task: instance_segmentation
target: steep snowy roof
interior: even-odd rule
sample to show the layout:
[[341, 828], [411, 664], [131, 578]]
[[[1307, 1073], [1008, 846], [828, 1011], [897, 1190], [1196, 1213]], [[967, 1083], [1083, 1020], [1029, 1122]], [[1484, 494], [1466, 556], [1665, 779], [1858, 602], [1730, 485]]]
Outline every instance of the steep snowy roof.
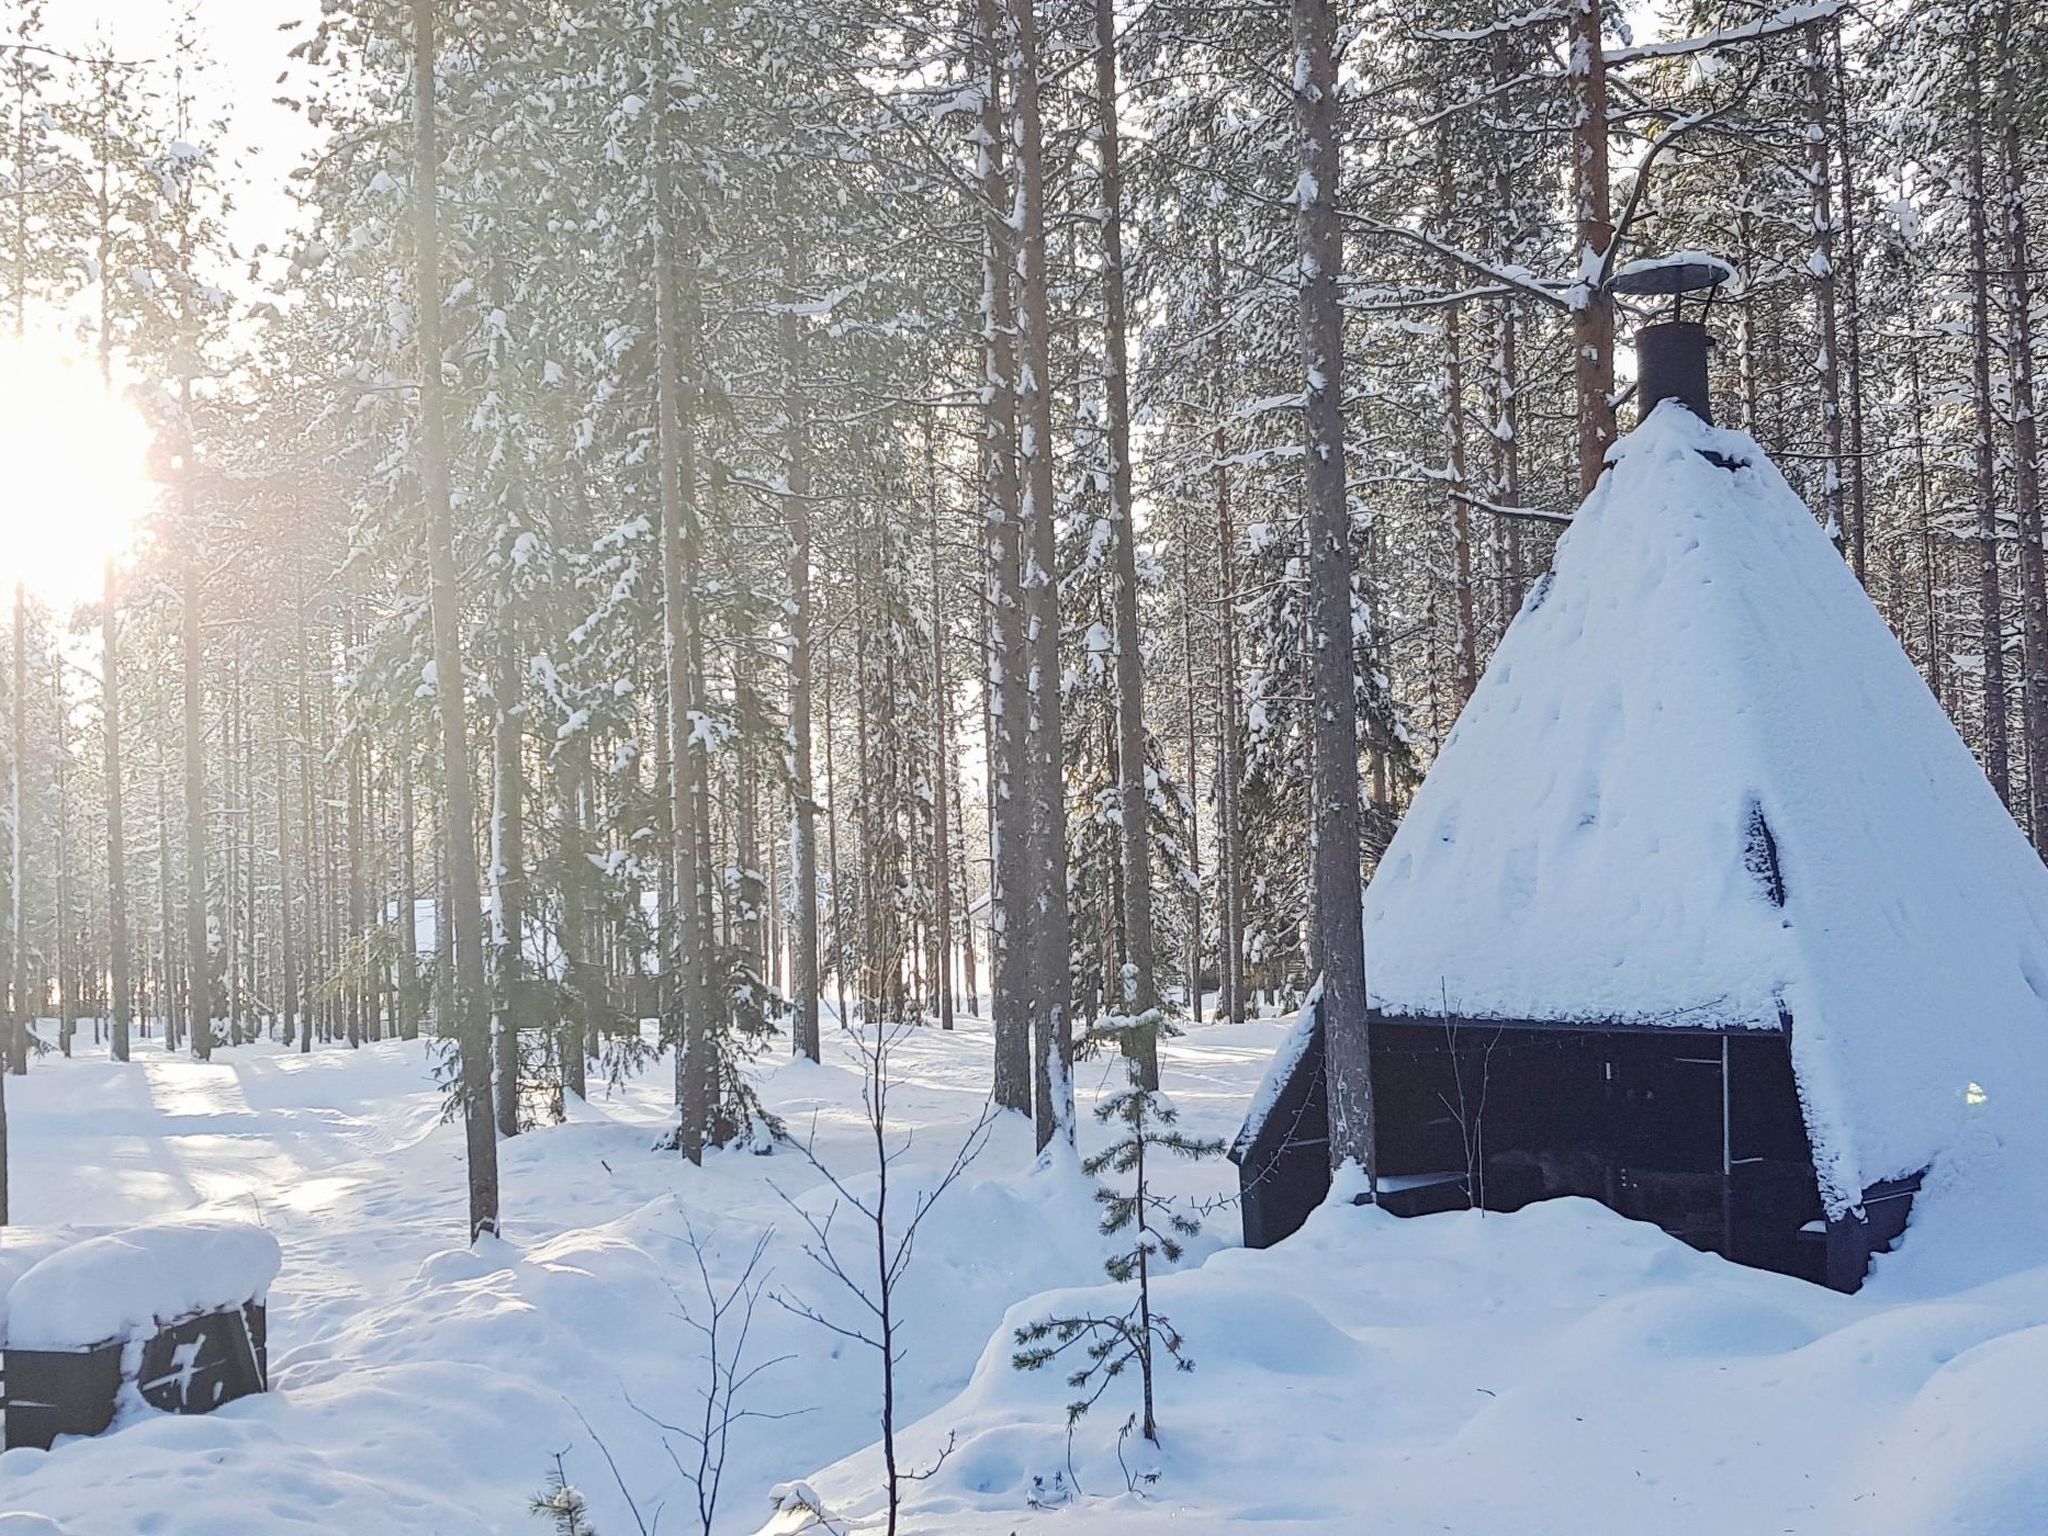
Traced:
[[1876, 1181], [1917, 1171], [1954, 1143], [1969, 1116], [2014, 1126], [2039, 1109], [2048, 1064], [2048, 876], [1906, 656], [1807, 509], [1747, 435], [1710, 428], [1672, 402], [1611, 450], [1609, 470], [1560, 543], [1553, 570], [1531, 593], [1398, 830], [1366, 895], [1368, 1000], [1388, 1014], [1773, 1030], [1789, 1015], [1795, 1068], [1824, 1195], [1838, 1212]]

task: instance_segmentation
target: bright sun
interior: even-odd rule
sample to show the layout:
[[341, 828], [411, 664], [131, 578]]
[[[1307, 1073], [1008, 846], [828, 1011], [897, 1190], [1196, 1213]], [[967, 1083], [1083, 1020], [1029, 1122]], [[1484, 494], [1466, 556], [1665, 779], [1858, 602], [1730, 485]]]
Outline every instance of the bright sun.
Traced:
[[0, 580], [9, 589], [19, 580], [43, 600], [63, 606], [98, 595], [105, 559], [125, 552], [137, 522], [156, 495], [147, 474], [148, 429], [130, 402], [102, 385], [95, 358], [68, 352], [45, 337], [0, 337]]

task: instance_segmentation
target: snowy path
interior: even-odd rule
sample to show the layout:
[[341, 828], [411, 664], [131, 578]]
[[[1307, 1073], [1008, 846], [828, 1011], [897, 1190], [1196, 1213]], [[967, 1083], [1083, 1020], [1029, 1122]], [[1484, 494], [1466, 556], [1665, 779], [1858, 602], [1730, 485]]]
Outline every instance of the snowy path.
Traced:
[[[44, 1059], [9, 1086], [18, 1213], [26, 1224], [130, 1222], [206, 1204], [260, 1218], [281, 1241], [284, 1270], [270, 1297], [274, 1393], [203, 1419], [155, 1419], [101, 1440], [0, 1456], [0, 1508], [53, 1516], [68, 1535], [214, 1536], [222, 1531], [501, 1533], [535, 1530], [525, 1507], [559, 1450], [611, 1533], [669, 1503], [664, 1529], [694, 1528], [694, 1499], [647, 1416], [685, 1422], [699, 1385], [688, 1233], [698, 1234], [721, 1278], [770, 1230], [771, 1291], [834, 1308], [840, 1301], [797, 1249], [793, 1217], [773, 1188], [813, 1202], [820, 1180], [799, 1158], [723, 1155], [699, 1172], [648, 1149], [667, 1119], [665, 1064], [559, 1126], [501, 1144], [508, 1241], [463, 1249], [464, 1172], [458, 1131], [442, 1124], [424, 1046], [395, 1043], [298, 1055], [261, 1044], [201, 1064], [143, 1045], [125, 1069], [81, 1043], [79, 1060]], [[914, 1416], [961, 1390], [986, 1338], [1018, 1295], [1096, 1276], [1100, 1252], [1085, 1191], [1058, 1177], [1016, 1178], [1030, 1161], [1023, 1125], [1005, 1125], [921, 1253], [911, 1284], [904, 1398]], [[753, 1358], [792, 1357], [764, 1379], [776, 1402], [805, 1411], [735, 1447], [719, 1531], [751, 1531], [765, 1515], [764, 1489], [853, 1451], [873, 1439], [873, 1359], [763, 1299]], [[951, 1038], [930, 1030], [902, 1050], [893, 1104], [919, 1138], [903, 1178], [943, 1160], [980, 1105], [989, 1044], [983, 1025], [968, 1020]], [[860, 1179], [857, 1081], [845, 1064], [780, 1064], [763, 1076], [764, 1097], [795, 1129], [814, 1125], [831, 1161]], [[1189, 1051], [1190, 1118], [1232, 1117], [1265, 1047], [1262, 1024], [1236, 1043]], [[1192, 1175], [1205, 1193], [1229, 1182], [1220, 1163]], [[623, 1469], [623, 1494], [593, 1441], [592, 1428]]]

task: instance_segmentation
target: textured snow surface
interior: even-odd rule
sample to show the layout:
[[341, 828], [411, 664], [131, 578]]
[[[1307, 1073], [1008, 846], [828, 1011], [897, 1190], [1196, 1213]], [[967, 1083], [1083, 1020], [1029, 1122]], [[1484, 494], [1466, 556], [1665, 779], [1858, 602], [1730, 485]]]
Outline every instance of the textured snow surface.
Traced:
[[[951, 1438], [955, 1448], [933, 1479], [914, 1488], [902, 1536], [1008, 1536], [1012, 1533], [1377, 1536], [1735, 1536], [2038, 1536], [2048, 1501], [2048, 1272], [2039, 1268], [1946, 1293], [1930, 1292], [1907, 1251], [1879, 1260], [1875, 1281], [1857, 1298], [1718, 1261], [1585, 1200], [1538, 1203], [1513, 1216], [1458, 1214], [1403, 1220], [1366, 1208], [1325, 1205], [1298, 1234], [1269, 1251], [1229, 1250], [1161, 1282], [1154, 1300], [1184, 1335], [1196, 1368], [1160, 1380], [1161, 1448], [1125, 1440], [1123, 1462], [1159, 1480], [1128, 1492], [1116, 1434], [1136, 1390], [1112, 1391], [1068, 1440], [1061, 1409], [1073, 1394], [1051, 1370], [1024, 1377], [1010, 1369], [1008, 1337], [992, 1340], [966, 1393], [903, 1437], [906, 1464], [928, 1466]], [[815, 1474], [812, 1485], [852, 1532], [879, 1531], [873, 1452]], [[1012, 1310], [1011, 1323], [1112, 1301], [1101, 1290], [1037, 1298]], [[1049, 1513], [1029, 1505], [1058, 1476], [1084, 1491]], [[793, 1516], [765, 1524], [764, 1536], [817, 1532]]]
[[[1802, 1099], [1830, 1209], [1852, 1205], [1870, 1183], [1920, 1170], [1969, 1139], [2028, 1134], [2048, 1096], [2048, 878], [1935, 700], [1812, 516], [1748, 436], [1710, 428], [1669, 403], [1611, 451], [1611, 467], [1560, 543], [1553, 572], [1532, 591], [1394, 838], [1366, 899], [1368, 993], [1375, 1007], [1399, 1014], [1770, 1028], [1789, 1013]], [[1759, 813], [1775, 844], [1785, 905], [1774, 905], [1753, 830]], [[1745, 464], [1731, 472], [1704, 452]]]
[[159, 1323], [264, 1298], [280, 1266], [280, 1247], [274, 1235], [244, 1219], [176, 1218], [92, 1236], [58, 1248], [22, 1273], [6, 1295], [8, 1346], [35, 1349], [85, 1348], [134, 1333], [151, 1333]]
[[[1724, 1264], [1585, 1203], [1563, 1201], [1509, 1217], [1394, 1219], [1333, 1207], [1276, 1250], [1242, 1252], [1226, 1205], [1158, 1293], [1197, 1366], [1160, 1382], [1161, 1454], [1127, 1441], [1125, 1459], [1160, 1481], [1126, 1492], [1116, 1435], [1136, 1396], [1122, 1380], [1068, 1440], [1060, 1372], [1012, 1373], [1008, 1327], [1071, 1305], [1103, 1306], [1096, 1206], [1069, 1165], [1035, 1172], [1028, 1123], [1012, 1118], [923, 1230], [901, 1295], [903, 1466], [936, 1474], [908, 1487], [903, 1536], [1255, 1532], [1322, 1536], [1737, 1536], [2037, 1536], [2048, 1487], [2048, 1179], [1994, 1147], [1922, 1200], [1904, 1244], [1853, 1299]], [[502, 1143], [507, 1240], [464, 1248], [461, 1127], [442, 1125], [426, 1047], [392, 1042], [356, 1050], [225, 1049], [203, 1064], [141, 1048], [134, 1064], [48, 1057], [8, 1085], [16, 1217], [131, 1227], [185, 1211], [262, 1221], [284, 1250], [269, 1296], [273, 1391], [191, 1419], [142, 1410], [115, 1434], [0, 1457], [0, 1536], [534, 1536], [527, 1506], [559, 1454], [603, 1535], [700, 1530], [677, 1426], [701, 1421], [704, 1355], [693, 1233], [716, 1282], [728, 1284], [765, 1234], [767, 1281], [745, 1359], [763, 1370], [735, 1434], [716, 1531], [878, 1535], [875, 1357], [777, 1306], [774, 1295], [848, 1319], [847, 1302], [801, 1253], [802, 1230], [776, 1189], [819, 1214], [831, 1197], [800, 1158], [717, 1154], [697, 1169], [647, 1148], [670, 1117], [665, 1066], [554, 1127]], [[964, 1018], [956, 1032], [919, 1031], [904, 1050], [890, 1100], [916, 1138], [897, 1168], [896, 1208], [946, 1160], [983, 1103], [991, 1045], [985, 1024]], [[1163, 1082], [1193, 1135], [1229, 1135], [1292, 1020], [1194, 1028], [1163, 1050]], [[827, 1022], [825, 1064], [769, 1063], [756, 1077], [767, 1105], [849, 1169], [863, 1151], [858, 1077]], [[1234, 1186], [1234, 1169], [1215, 1160], [1160, 1168], [1173, 1191], [1209, 1199]], [[1076, 1070], [1084, 1151], [1104, 1134], [1085, 1111], [1122, 1068], [1096, 1061]], [[1082, 1492], [1050, 1511], [1029, 1501], [1073, 1474]], [[833, 1524], [803, 1526], [798, 1502], [826, 1508]]]

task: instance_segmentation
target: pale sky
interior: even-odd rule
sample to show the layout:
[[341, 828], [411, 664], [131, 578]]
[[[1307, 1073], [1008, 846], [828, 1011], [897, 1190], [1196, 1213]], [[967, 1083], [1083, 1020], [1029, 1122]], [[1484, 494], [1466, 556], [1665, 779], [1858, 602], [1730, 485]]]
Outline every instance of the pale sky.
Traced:
[[[293, 63], [285, 55], [305, 31], [279, 32], [278, 24], [295, 19], [307, 24], [318, 14], [318, 0], [193, 0], [206, 50], [215, 62], [205, 93], [210, 111], [226, 113], [231, 148], [241, 164], [232, 237], [244, 254], [254, 243], [279, 240], [293, 215], [283, 182], [317, 138], [300, 115], [275, 104], [274, 97], [292, 88], [277, 85], [277, 76]], [[48, 9], [45, 36], [53, 46], [78, 50], [104, 34], [123, 57], [157, 57], [166, 53], [183, 6], [179, 0], [63, 0]]]

